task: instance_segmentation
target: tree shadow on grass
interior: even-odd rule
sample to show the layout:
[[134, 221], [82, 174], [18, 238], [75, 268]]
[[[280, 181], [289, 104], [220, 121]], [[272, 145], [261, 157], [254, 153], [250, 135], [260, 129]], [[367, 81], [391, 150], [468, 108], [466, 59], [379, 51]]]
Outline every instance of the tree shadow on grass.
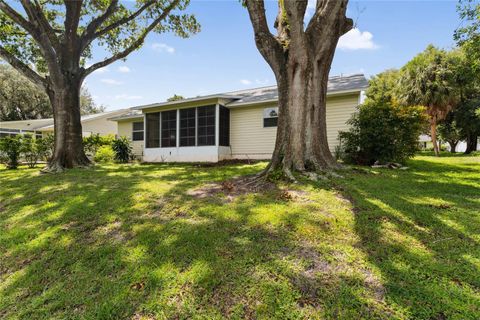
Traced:
[[370, 270], [355, 271], [356, 260], [346, 262], [338, 247], [354, 250], [344, 238], [348, 226], [331, 227], [348, 212], [348, 208], [341, 208], [332, 213], [324, 211], [321, 204], [295, 204], [279, 201], [275, 189], [271, 193], [244, 195], [230, 203], [220, 195], [212, 198], [196, 199], [187, 195], [186, 191], [210, 182], [257, 172], [259, 166], [228, 166], [220, 168], [201, 168], [190, 165], [165, 165], [103, 166], [87, 170], [73, 170], [58, 176], [25, 173], [19, 178], [12, 175], [2, 179], [3, 188], [0, 192], [3, 208], [0, 214], [0, 250], [2, 257], [0, 264], [0, 317], [38, 319], [63, 318], [120, 319], [144, 316], [160, 318], [190, 318], [194, 317], [217, 318], [387, 318], [390, 314], [381, 297], [374, 297], [383, 290], [369, 280]]
[[339, 181], [339, 188], [345, 197], [352, 200], [355, 210], [355, 231], [361, 239], [359, 245], [366, 254], [370, 263], [380, 271], [386, 290], [386, 299], [389, 304], [404, 310], [408, 317], [418, 319], [477, 319], [480, 314], [480, 237], [480, 204], [478, 197], [480, 193], [480, 165], [476, 162], [469, 163], [470, 167], [463, 165], [448, 165], [422, 160], [411, 161], [411, 171], [401, 172], [390, 170], [379, 170], [376, 175], [366, 175], [350, 174], [345, 181]]

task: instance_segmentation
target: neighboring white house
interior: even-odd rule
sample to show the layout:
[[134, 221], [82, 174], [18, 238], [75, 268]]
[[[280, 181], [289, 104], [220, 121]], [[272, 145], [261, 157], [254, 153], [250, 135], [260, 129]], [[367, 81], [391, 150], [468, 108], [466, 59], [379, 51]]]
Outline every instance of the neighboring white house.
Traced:
[[[54, 127], [54, 121], [52, 117], [47, 119], [12, 121], [0, 121], [0, 137], [29, 133], [40, 137], [45, 134], [53, 133]], [[108, 119], [115, 116], [120, 116], [129, 112], [129, 109], [124, 109], [122, 110], [118, 110], [83, 116], [81, 118], [83, 136], [88, 136], [92, 134], [99, 134], [103, 136], [112, 134], [113, 135], [117, 134], [117, 123]]]
[[[166, 102], [134, 107], [130, 113], [110, 118], [118, 123], [117, 135], [129, 137], [133, 142], [134, 152], [146, 162], [193, 162], [197, 161], [214, 162], [226, 159], [267, 159], [271, 157], [275, 143], [278, 112], [278, 94], [277, 87], [273, 86], [204, 96], [170, 102]], [[362, 74], [347, 76], [336, 76], [329, 79], [326, 110], [328, 143], [332, 150], [339, 144], [338, 137], [339, 131], [348, 129], [347, 122], [362, 101], [368, 82]]]

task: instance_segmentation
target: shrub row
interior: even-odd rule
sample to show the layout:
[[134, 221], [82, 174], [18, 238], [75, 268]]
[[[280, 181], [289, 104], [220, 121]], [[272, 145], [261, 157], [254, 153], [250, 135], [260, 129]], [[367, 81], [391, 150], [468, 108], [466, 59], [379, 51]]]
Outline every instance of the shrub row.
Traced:
[[[28, 167], [32, 168], [36, 166], [39, 161], [47, 161], [51, 158], [54, 148], [54, 139], [53, 135], [48, 135], [42, 138], [35, 139], [30, 135], [17, 136], [10, 137], [5, 137], [0, 139], [0, 162], [6, 165], [8, 169], [15, 169], [19, 166], [20, 161], [24, 161]], [[116, 138], [112, 136], [102, 137], [96, 133], [84, 138], [83, 142], [85, 153], [96, 162], [103, 162], [103, 163], [116, 161], [122, 163], [126, 163], [133, 159], [132, 147], [130, 142], [126, 137]]]

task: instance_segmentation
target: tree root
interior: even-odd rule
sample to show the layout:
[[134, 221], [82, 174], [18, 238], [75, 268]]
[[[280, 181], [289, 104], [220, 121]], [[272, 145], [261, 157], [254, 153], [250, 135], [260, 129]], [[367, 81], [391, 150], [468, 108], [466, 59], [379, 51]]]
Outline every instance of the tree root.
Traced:
[[[65, 172], [68, 168], [57, 161], [52, 161], [54, 162], [49, 162], [46, 167], [41, 170], [40, 173], [47, 174], [54, 174], [61, 173]], [[94, 164], [90, 162], [85, 163], [83, 160], [82, 163], [79, 163], [72, 166], [72, 168], [76, 168], [85, 169], [91, 168]]]

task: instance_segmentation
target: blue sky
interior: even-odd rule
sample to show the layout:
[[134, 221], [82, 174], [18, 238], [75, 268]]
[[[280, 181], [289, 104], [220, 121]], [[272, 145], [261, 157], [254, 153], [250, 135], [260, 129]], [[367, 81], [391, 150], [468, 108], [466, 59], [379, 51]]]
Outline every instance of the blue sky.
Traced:
[[[145, 44], [140, 50], [131, 54], [125, 62], [118, 62], [89, 76], [85, 82], [97, 104], [103, 104], [110, 110], [163, 101], [174, 94], [178, 94], [188, 97], [276, 84], [272, 72], [255, 47], [252, 30], [246, 9], [242, 8], [238, 0], [224, 0], [210, 1], [193, 0], [189, 10], [195, 14], [202, 27], [202, 32], [188, 39], [180, 39], [170, 34], [150, 35]], [[458, 26], [460, 21], [456, 12], [456, 1], [351, 1], [349, 7], [349, 16], [357, 21], [357, 28], [341, 40], [334, 59], [331, 75], [358, 73], [363, 73], [370, 76], [389, 68], [399, 68], [430, 43], [445, 48], [454, 47], [453, 32]], [[267, 0], [267, 13], [272, 23], [277, 10], [277, 1]], [[100, 50], [94, 54], [97, 60], [104, 57]]]

